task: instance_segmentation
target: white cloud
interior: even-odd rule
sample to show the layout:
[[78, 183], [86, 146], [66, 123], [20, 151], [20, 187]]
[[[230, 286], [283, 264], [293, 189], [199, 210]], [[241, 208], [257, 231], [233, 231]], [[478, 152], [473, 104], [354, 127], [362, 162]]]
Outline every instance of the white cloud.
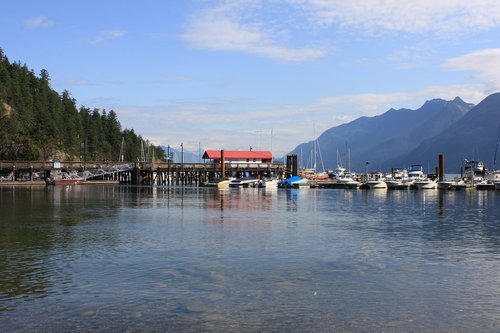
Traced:
[[490, 93], [500, 91], [500, 48], [493, 48], [491, 49], [486, 49], [477, 51], [472, 53], [449, 59], [445, 62], [444, 67], [452, 70], [461, 71], [471, 71], [473, 74], [473, 78], [483, 82], [486, 91]]
[[123, 37], [127, 34], [127, 31], [123, 30], [103, 30], [99, 32], [97, 36], [96, 36], [89, 40], [91, 44], [100, 44], [105, 42], [111, 40]]
[[271, 26], [264, 26], [264, 22], [260, 22], [256, 20], [245, 23], [243, 16], [253, 9], [247, 7], [248, 3], [244, 2], [237, 4], [234, 3], [206, 10], [201, 12], [194, 16], [186, 30], [180, 37], [195, 47], [214, 50], [238, 51], [270, 58], [285, 62], [301, 62], [322, 57], [326, 54], [325, 50], [319, 48], [303, 47], [298, 48], [283, 46], [284, 42], [276, 40], [281, 36], [287, 34], [282, 31]]
[[289, 0], [289, 2], [300, 6], [310, 15], [311, 21], [324, 26], [330, 26], [334, 25], [345, 28], [353, 28], [369, 34], [384, 32], [402, 32], [419, 34], [429, 32], [443, 34], [487, 30], [500, 25], [500, 2], [493, 0], [472, 0], [468, 1], [458, 0], [422, 0], [418, 1], [406, 0], [397, 1], [389, 0], [364, 0], [360, 1], [328, 0]]
[[[273, 105], [273, 107], [263, 107], [260, 101], [247, 101], [244, 109], [234, 109], [234, 99], [228, 98], [206, 101], [180, 102], [176, 104], [150, 107], [140, 106], [135, 107], [127, 106], [115, 108], [124, 127], [132, 127], [146, 138], [152, 139], [155, 144], [172, 145], [177, 142], [184, 142], [187, 149], [195, 150], [201, 141], [202, 148], [221, 149], [246, 149], [250, 146], [260, 149], [270, 149], [270, 133], [273, 129], [273, 149], [275, 153], [283, 154], [290, 151], [300, 143], [310, 141], [327, 129], [353, 120], [362, 116], [373, 116], [381, 114], [391, 108], [406, 108], [417, 109], [427, 100], [438, 98], [451, 100], [459, 96], [467, 102], [478, 104], [486, 95], [472, 86], [428, 86], [412, 92], [368, 93], [325, 97], [307, 104], [297, 105]], [[232, 109], [231, 114], [224, 111], [228, 109]], [[297, 128], [298, 118], [301, 125]]]
[[54, 25], [53, 21], [44, 16], [38, 16], [29, 19], [25, 21], [25, 25], [26, 27], [31, 29], [46, 28], [50, 27]]

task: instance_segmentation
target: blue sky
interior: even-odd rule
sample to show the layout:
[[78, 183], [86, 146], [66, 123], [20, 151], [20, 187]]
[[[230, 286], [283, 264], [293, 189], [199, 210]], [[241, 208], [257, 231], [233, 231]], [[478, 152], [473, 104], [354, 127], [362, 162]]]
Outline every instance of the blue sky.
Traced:
[[360, 117], [380, 114], [391, 108], [418, 108], [428, 99], [462, 97], [466, 102], [477, 103], [490, 94], [500, 90], [500, 2], [485, 0], [453, 0], [387, 1], [383, 0], [343, 1], [314, 0], [224, 1], [193, 0], [189, 1], [125, 0], [47, 1], [17, 1], [3, 2], [0, 14], [0, 45], [10, 60], [25, 63], [38, 74], [42, 68], [50, 73], [52, 87], [57, 91], [69, 90], [79, 105], [116, 111], [123, 127], [131, 128], [156, 144], [178, 146], [183, 142], [186, 149], [197, 149], [198, 145], [206, 149], [272, 149], [275, 155], [285, 154], [300, 143], [311, 140], [327, 129]]

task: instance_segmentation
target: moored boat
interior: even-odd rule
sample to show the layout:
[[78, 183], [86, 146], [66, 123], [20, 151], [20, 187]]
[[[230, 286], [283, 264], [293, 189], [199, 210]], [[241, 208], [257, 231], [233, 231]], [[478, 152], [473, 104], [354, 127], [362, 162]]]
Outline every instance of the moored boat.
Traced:
[[224, 178], [215, 178], [209, 181], [204, 183], [204, 186], [207, 187], [216, 187], [220, 189], [228, 188], [232, 178], [222, 177]]
[[437, 180], [432, 180], [428, 178], [427, 179], [417, 180], [413, 182], [413, 186], [417, 189], [419, 190], [428, 189], [436, 189], [437, 187]]
[[249, 176], [251, 177], [244, 177], [231, 180], [229, 184], [230, 187], [240, 187], [244, 188], [253, 187], [258, 187], [258, 185], [260, 181], [258, 178], [253, 177]]
[[408, 189], [412, 182], [413, 181], [410, 181], [408, 176], [408, 172], [406, 169], [396, 168], [392, 168], [391, 173], [386, 176], [385, 184], [386, 183], [388, 189]]
[[451, 180], [442, 180], [437, 182], [437, 188], [441, 190], [446, 190], [451, 188], [451, 187], [455, 182]]
[[292, 177], [278, 181], [278, 187], [283, 188], [302, 188], [309, 187], [308, 179], [304, 178], [300, 176], [292, 176]]
[[277, 179], [264, 179], [259, 183], [259, 187], [267, 189], [277, 189], [278, 187], [279, 180]]

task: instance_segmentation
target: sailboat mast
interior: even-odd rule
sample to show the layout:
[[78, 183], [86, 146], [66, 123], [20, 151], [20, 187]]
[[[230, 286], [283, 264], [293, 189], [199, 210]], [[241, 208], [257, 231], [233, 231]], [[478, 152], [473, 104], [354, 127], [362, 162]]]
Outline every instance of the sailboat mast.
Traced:
[[496, 163], [497, 155], [498, 145], [500, 134], [500, 122], [499, 124], [497, 134], [496, 146], [495, 151], [493, 165], [493, 170], [496, 170]]
[[313, 168], [315, 173], [316, 171], [316, 147], [317, 141], [315, 131], [315, 124], [313, 124], [313, 134], [314, 140], [313, 147], [314, 155], [314, 159], [313, 162], [314, 160]]

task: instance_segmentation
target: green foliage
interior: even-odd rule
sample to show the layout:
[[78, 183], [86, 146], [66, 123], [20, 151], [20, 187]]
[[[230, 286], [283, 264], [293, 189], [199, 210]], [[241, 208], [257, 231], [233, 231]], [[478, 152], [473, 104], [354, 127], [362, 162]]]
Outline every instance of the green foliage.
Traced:
[[[113, 110], [109, 111], [97, 109], [91, 110], [85, 107], [77, 108], [76, 102], [66, 90], [60, 95], [50, 87], [50, 77], [47, 70], [42, 69], [38, 77], [24, 65], [17, 63], [11, 63], [0, 47], [0, 160], [47, 160], [57, 158], [67, 160], [102, 160], [115, 161], [119, 160], [122, 149], [124, 161], [132, 161], [141, 160], [141, 147], [145, 141], [132, 130], [122, 130], [117, 114]], [[154, 150], [155, 159], [164, 159], [164, 152], [160, 147], [150, 146], [148, 150]]]

